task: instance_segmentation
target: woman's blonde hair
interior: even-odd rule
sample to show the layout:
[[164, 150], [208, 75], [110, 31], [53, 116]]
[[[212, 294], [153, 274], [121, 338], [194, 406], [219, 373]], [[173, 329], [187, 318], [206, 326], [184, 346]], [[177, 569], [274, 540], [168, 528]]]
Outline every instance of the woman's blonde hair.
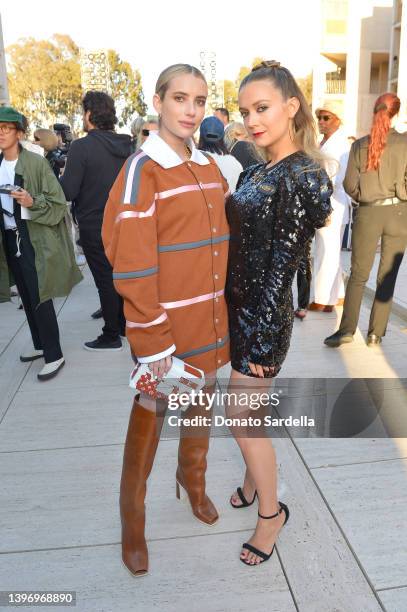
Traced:
[[141, 143], [141, 138], [143, 126], [144, 126], [146, 122], [144, 118], [139, 116], [131, 123], [130, 130], [133, 137], [133, 140], [135, 144], [137, 149], [140, 147]]
[[[290, 71], [273, 60], [271, 61], [264, 61], [254, 67], [250, 73], [243, 79], [239, 87], [239, 91], [249, 83], [256, 81], [268, 80], [278, 89], [281, 91], [284, 100], [294, 97], [298, 99], [299, 103], [299, 108], [292, 122], [292, 128], [291, 137], [293, 141], [298, 147], [303, 152], [319, 165], [325, 165], [327, 158], [320, 150], [318, 145], [316, 127], [311, 111], [303, 94]], [[265, 151], [257, 147], [263, 158], [267, 160]]]
[[231, 121], [225, 128], [224, 135], [224, 141], [228, 150], [230, 151], [235, 143], [239, 140], [238, 135], [245, 135], [247, 138], [247, 132], [245, 127], [243, 123], [235, 121]]
[[156, 83], [155, 92], [163, 101], [165, 94], [169, 87], [171, 80], [176, 77], [185, 74], [191, 74], [196, 77], [202, 79], [206, 83], [205, 77], [201, 71], [197, 68], [191, 65], [187, 64], [175, 64], [168, 67], [161, 72]]

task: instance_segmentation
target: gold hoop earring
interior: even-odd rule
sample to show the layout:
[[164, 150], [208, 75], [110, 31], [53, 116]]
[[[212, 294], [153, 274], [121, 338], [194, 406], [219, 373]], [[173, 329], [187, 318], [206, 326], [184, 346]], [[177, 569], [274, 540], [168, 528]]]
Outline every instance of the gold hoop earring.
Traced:
[[290, 140], [293, 142], [294, 142], [296, 133], [295, 124], [293, 119], [290, 119], [289, 122], [288, 128]]

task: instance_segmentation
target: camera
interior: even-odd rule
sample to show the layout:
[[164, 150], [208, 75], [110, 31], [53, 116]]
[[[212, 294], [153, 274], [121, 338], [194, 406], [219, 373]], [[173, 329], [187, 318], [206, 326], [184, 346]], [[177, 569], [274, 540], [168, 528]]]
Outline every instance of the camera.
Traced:
[[22, 190], [21, 187], [15, 185], [7, 184], [2, 184], [4, 185], [0, 185], [0, 193], [10, 195], [12, 191], [13, 192], [20, 191]]
[[66, 155], [68, 151], [73, 138], [70, 126], [68, 124], [58, 123], [53, 124], [53, 129], [57, 136], [60, 136], [63, 144], [63, 146], [58, 147], [60, 152]]
[[71, 129], [68, 124], [59, 123], [55, 123], [52, 128], [56, 134], [62, 140], [62, 145], [60, 145], [54, 150], [48, 153], [47, 158], [56, 176], [59, 177], [61, 171], [65, 166], [70, 145], [73, 139]]

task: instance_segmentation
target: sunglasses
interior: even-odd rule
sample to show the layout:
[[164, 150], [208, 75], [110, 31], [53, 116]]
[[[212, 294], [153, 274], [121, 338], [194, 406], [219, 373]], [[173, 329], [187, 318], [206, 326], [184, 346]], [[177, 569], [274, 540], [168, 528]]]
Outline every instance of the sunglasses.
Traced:
[[318, 115], [317, 117], [318, 121], [322, 121], [327, 122], [331, 120], [333, 118], [332, 115]]
[[147, 129], [142, 129], [142, 135], [145, 136], [149, 136], [150, 131]]
[[3, 125], [0, 124], [0, 133], [4, 134], [8, 134], [12, 132], [13, 130], [17, 130], [17, 126]]

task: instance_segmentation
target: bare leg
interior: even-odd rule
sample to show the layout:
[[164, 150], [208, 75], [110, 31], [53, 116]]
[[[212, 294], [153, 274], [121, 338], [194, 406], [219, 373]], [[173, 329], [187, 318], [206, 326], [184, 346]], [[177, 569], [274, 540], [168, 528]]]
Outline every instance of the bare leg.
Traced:
[[[275, 452], [270, 439], [262, 434], [261, 429], [257, 432], [245, 432], [242, 428], [238, 429], [234, 428], [233, 432], [241, 451], [249, 473], [249, 480], [252, 479], [254, 487], [258, 494], [259, 504], [259, 513], [266, 516], [274, 515], [280, 508], [277, 498], [277, 468]], [[268, 554], [271, 552], [279, 532], [284, 523], [285, 517], [283, 512], [272, 520], [266, 520], [259, 517], [253, 536], [248, 540], [250, 544]], [[229, 393], [244, 393], [250, 395], [269, 392], [271, 379], [259, 379], [243, 375], [232, 369], [229, 389]], [[241, 405], [230, 407], [228, 416], [239, 416], [244, 417], [251, 416], [260, 418], [259, 411], [251, 410], [248, 405], [245, 409]], [[258, 564], [262, 559], [244, 548], [241, 553], [241, 558], [252, 564]]]

